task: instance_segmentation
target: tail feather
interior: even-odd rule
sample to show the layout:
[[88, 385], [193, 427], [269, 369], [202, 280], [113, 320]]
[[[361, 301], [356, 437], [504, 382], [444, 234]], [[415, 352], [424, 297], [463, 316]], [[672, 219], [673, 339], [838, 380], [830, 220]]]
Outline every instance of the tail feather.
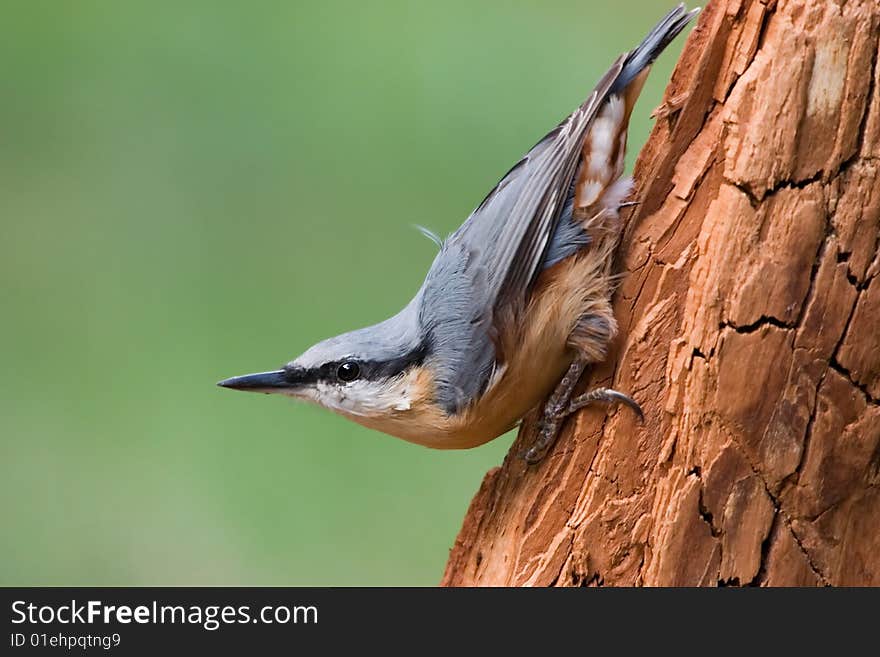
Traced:
[[628, 87], [631, 82], [637, 78], [642, 71], [652, 64], [669, 43], [683, 30], [700, 9], [696, 8], [688, 12], [683, 4], [679, 4], [662, 19], [658, 23], [638, 46], [628, 54], [620, 74], [610, 90], [610, 94], [618, 94]]
[[649, 67], [662, 51], [684, 28], [700, 9], [687, 12], [681, 3], [663, 18], [633, 51], [620, 57], [606, 76], [616, 72], [617, 77], [600, 101], [600, 107], [586, 133], [582, 144], [580, 160], [543, 261], [543, 269], [551, 266], [590, 244], [591, 248], [610, 249], [616, 242], [620, 227], [618, 211], [632, 187], [632, 178], [620, 178], [624, 170], [627, 130], [630, 115], [649, 71]]

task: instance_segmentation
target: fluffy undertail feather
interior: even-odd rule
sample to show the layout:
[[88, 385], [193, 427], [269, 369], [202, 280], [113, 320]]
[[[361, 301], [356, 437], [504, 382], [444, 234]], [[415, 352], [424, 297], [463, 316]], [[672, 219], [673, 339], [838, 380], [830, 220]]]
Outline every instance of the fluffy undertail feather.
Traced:
[[585, 229], [590, 234], [617, 217], [617, 210], [631, 189], [631, 180], [620, 180], [624, 167], [628, 123], [633, 108], [649, 71], [650, 65], [670, 42], [682, 31], [699, 9], [687, 12], [681, 3], [663, 18], [634, 50], [627, 55], [617, 79], [611, 87], [606, 99], [589, 130], [583, 144], [581, 161], [576, 178], [573, 216], [582, 222]]
[[635, 49], [625, 56], [623, 66], [600, 108], [583, 141], [580, 161], [542, 264], [543, 269], [549, 268], [585, 247], [600, 238], [614, 237], [619, 227], [618, 210], [632, 190], [632, 179], [621, 177], [624, 169], [628, 122], [634, 105], [650, 70], [650, 65], [667, 45], [676, 37], [699, 10], [687, 12], [681, 4], [665, 16]]

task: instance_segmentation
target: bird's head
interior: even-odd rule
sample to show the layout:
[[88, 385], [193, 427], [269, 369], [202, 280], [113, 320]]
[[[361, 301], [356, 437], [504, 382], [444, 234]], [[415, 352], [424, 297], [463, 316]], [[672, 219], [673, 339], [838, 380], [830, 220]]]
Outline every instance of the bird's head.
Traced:
[[313, 402], [354, 419], [386, 416], [409, 410], [415, 399], [423, 396], [419, 388], [426, 355], [425, 343], [406, 309], [399, 314], [379, 324], [333, 337], [316, 344], [280, 369], [234, 377], [219, 382], [219, 386], [245, 391], [284, 395]]

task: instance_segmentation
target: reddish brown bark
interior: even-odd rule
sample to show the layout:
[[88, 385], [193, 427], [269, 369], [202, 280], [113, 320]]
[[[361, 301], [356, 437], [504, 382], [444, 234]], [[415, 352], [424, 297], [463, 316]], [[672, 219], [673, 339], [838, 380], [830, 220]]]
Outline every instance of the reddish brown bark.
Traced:
[[444, 585], [823, 585], [880, 584], [880, 281], [880, 179], [879, 4], [874, 0], [718, 0], [708, 4], [686, 45], [636, 169], [638, 207], [630, 219], [620, 253], [621, 269], [628, 272], [614, 301], [621, 334], [607, 363], [595, 370], [585, 386], [608, 385], [633, 394], [647, 412], [643, 426], [628, 411], [590, 408], [571, 419], [551, 454], [538, 467], [528, 467], [516, 456], [534, 435], [527, 421], [503, 465], [488, 473], [468, 512], [443, 576]]

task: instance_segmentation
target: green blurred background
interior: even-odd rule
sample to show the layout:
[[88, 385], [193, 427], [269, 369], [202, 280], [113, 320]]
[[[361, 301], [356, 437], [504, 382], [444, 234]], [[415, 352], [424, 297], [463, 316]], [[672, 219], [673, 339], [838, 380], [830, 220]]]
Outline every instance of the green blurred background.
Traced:
[[[446, 2], [51, 2], [5, 1], [0, 42], [0, 173], [2, 229], [0, 244], [2, 469], [0, 473], [0, 585], [66, 585], [429, 585], [437, 583], [465, 510], [485, 471], [503, 460], [511, 435], [469, 452], [439, 452], [397, 441], [301, 403], [215, 388], [217, 379], [277, 366], [326, 336], [383, 319], [403, 306], [417, 288], [435, 252], [432, 244], [410, 227], [417, 222], [446, 235], [460, 223], [515, 160], [580, 101], [618, 53], [634, 45], [672, 4], [671, 0], [621, 0], [613, 5], [581, 1]], [[633, 117], [630, 162], [648, 134], [650, 109], [656, 106], [682, 43], [680, 39], [658, 63]]]

